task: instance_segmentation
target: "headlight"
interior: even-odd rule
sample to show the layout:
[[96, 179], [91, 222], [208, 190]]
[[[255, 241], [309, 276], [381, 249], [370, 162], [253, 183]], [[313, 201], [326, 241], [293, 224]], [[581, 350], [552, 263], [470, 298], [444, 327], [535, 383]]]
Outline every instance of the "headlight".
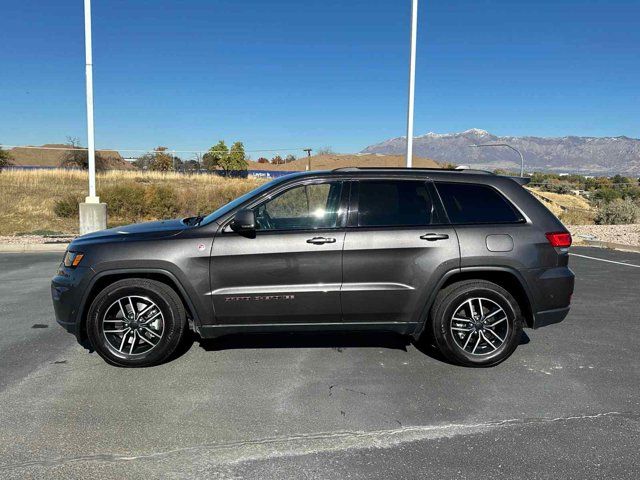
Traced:
[[70, 268], [74, 268], [78, 266], [82, 260], [85, 254], [79, 252], [75, 252], [67, 251], [64, 258], [63, 262], [64, 266]]

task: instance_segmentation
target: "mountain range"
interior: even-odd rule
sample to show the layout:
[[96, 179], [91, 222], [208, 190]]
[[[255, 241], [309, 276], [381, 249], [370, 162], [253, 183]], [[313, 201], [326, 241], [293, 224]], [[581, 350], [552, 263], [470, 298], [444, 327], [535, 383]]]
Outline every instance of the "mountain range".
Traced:
[[[625, 136], [613, 137], [583, 137], [575, 136], [553, 137], [515, 136], [496, 136], [484, 130], [474, 128], [460, 133], [439, 134], [431, 132], [414, 138], [414, 155], [430, 158], [439, 162], [446, 162], [491, 170], [499, 168], [519, 171], [520, 158], [513, 150], [503, 147], [470, 148], [470, 145], [501, 143], [507, 143], [523, 153], [526, 172], [541, 171], [560, 173], [578, 173], [592, 175], [602, 175], [623, 174], [635, 176], [640, 174], [640, 139], [630, 138]], [[361, 153], [392, 154], [403, 154], [406, 150], [406, 137], [397, 137], [365, 148]]]

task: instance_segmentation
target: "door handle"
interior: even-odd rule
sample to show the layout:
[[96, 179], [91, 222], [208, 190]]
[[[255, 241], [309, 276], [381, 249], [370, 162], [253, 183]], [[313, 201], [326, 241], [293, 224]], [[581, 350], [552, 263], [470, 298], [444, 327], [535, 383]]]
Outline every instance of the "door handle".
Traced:
[[335, 243], [336, 239], [334, 238], [320, 237], [316, 237], [306, 240], [307, 243], [319, 245], [322, 244], [331, 243]]
[[444, 240], [449, 238], [449, 234], [443, 234], [430, 233], [420, 236], [420, 239], [431, 241]]

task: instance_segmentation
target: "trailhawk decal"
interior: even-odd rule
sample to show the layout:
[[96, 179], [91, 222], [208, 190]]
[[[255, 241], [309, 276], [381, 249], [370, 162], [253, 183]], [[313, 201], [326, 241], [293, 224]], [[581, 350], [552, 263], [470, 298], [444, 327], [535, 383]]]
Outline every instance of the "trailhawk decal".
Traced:
[[263, 301], [286, 300], [295, 300], [295, 295], [286, 294], [288, 295], [269, 295], [247, 296], [237, 296], [225, 297], [224, 301], [227, 302], [256, 301]]
[[390, 282], [357, 282], [355, 283], [332, 283], [281, 285], [267, 285], [240, 287], [230, 287], [217, 289], [207, 293], [206, 295], [234, 295], [224, 298], [239, 298], [244, 300], [253, 298], [255, 295], [271, 297], [279, 297], [289, 295], [293, 293], [322, 293], [346, 291], [382, 291], [405, 290], [414, 290], [414, 287], [406, 284]]

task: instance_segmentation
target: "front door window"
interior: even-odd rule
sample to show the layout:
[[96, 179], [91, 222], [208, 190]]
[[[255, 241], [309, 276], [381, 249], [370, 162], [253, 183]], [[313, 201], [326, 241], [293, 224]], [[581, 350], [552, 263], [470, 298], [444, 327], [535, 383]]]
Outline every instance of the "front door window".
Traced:
[[254, 208], [258, 231], [277, 230], [307, 230], [336, 228], [338, 224], [340, 196], [342, 182], [328, 182], [300, 185], [285, 191], [259, 205]]

